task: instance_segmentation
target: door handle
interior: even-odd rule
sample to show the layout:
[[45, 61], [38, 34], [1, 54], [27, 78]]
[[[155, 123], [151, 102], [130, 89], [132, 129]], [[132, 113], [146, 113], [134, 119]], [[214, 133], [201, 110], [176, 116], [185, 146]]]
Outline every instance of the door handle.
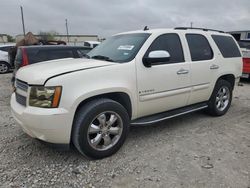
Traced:
[[214, 64], [210, 66], [210, 69], [219, 69], [219, 66]]
[[178, 75], [183, 74], [188, 74], [189, 72], [190, 71], [183, 69], [181, 69], [178, 71], [177, 72]]

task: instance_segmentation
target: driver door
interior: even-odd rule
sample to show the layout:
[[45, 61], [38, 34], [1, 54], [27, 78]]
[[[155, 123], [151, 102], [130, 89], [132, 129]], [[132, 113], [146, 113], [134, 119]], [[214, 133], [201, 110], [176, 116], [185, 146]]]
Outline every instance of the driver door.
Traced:
[[136, 58], [137, 74], [138, 98], [139, 99], [138, 106], [138, 117], [140, 117], [182, 107], [187, 105], [188, 99], [191, 91], [190, 70], [190, 64], [187, 62], [185, 62], [184, 55], [180, 38], [178, 34], [174, 33], [164, 34], [157, 37], [152, 43], [146, 52], [144, 57], [148, 57], [149, 53], [153, 51], [167, 51], [170, 56], [169, 60], [165, 62], [156, 62], [151, 64], [151, 67], [144, 66], [143, 62], [143, 58]]

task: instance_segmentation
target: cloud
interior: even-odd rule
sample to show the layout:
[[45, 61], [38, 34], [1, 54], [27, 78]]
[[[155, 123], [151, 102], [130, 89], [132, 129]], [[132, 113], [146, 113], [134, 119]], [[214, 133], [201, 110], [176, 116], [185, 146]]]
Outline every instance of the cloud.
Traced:
[[120, 0], [76, 0], [72, 1], [64, 0], [42, 0], [38, 1], [30, 0], [1, 0], [0, 8], [0, 33], [5, 33], [13, 35], [22, 33], [22, 29], [20, 13], [20, 4], [24, 9], [24, 14], [26, 30], [35, 33], [42, 31], [48, 31], [53, 30], [62, 34], [66, 34], [65, 23], [65, 18], [68, 19], [70, 34], [97, 34], [100, 36], [106, 37], [119, 32], [140, 29], [147, 25], [151, 28], [166, 28], [180, 26], [189, 26], [191, 21], [197, 27], [202, 27], [211, 28], [229, 31], [232, 30], [240, 30], [249, 29], [250, 21], [250, 0], [211, 0], [207, 1], [197, 0]]

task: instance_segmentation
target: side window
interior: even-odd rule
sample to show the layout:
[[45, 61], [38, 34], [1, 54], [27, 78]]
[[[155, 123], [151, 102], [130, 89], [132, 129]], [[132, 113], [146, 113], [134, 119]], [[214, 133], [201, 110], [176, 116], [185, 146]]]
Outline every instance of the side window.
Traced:
[[208, 42], [208, 41], [205, 36], [198, 34], [186, 34], [186, 37], [190, 51], [192, 61], [197, 61], [208, 60], [213, 58], [213, 52]]
[[73, 54], [72, 50], [50, 50], [52, 51], [48, 51], [48, 59], [51, 60], [56, 59], [67, 58], [74, 57]]
[[[170, 59], [171, 60], [166, 63], [176, 63], [183, 62], [184, 62], [184, 58], [183, 51], [180, 39], [178, 35], [173, 33], [174, 34], [164, 34], [155, 39], [147, 51], [145, 55], [146, 58], [151, 51], [162, 50], [168, 51], [170, 55]], [[163, 64], [167, 62], [164, 62], [161, 64]], [[158, 63], [160, 64], [162, 63]]]
[[241, 54], [235, 42], [232, 37], [228, 36], [216, 35], [212, 35], [212, 37], [215, 42], [221, 53], [224, 58], [241, 57]]
[[91, 49], [77, 49], [77, 54], [78, 52], [79, 57], [84, 57], [84, 55], [88, 53]]
[[65, 58], [75, 57], [73, 56], [73, 52], [70, 50], [56, 50], [50, 49], [52, 50], [40, 50], [37, 55], [36, 58], [37, 56], [36, 62], [46, 61], [51, 60]]

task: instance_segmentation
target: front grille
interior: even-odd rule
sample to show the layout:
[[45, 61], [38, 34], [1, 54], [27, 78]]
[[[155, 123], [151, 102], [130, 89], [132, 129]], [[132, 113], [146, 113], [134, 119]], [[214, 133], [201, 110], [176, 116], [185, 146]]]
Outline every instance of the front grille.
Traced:
[[26, 92], [27, 92], [28, 88], [28, 84], [27, 83], [20, 80], [16, 79], [16, 87]]
[[20, 104], [24, 106], [26, 106], [26, 97], [21, 95], [17, 93], [16, 94], [16, 101]]

